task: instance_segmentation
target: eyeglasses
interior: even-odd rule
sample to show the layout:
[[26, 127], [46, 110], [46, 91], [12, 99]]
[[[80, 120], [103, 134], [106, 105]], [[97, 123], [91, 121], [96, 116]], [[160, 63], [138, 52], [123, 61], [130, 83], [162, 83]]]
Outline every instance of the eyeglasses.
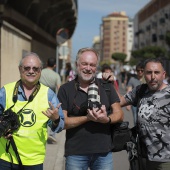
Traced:
[[140, 70], [135, 70], [138, 72], [143, 72], [145, 70], [142, 69]]
[[37, 67], [23, 66], [19, 66], [22, 67], [25, 72], [29, 72], [31, 69], [35, 72], [40, 72], [41, 68], [42, 67]]

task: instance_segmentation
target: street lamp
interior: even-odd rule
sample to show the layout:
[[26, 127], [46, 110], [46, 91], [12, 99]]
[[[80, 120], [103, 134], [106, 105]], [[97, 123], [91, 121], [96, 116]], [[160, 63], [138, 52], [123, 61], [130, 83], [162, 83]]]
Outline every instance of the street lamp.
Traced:
[[56, 67], [57, 65], [56, 69], [57, 73], [59, 70], [59, 53], [58, 53], [60, 45], [67, 41], [69, 37], [69, 33], [68, 29], [64, 28], [62, 28], [58, 30], [56, 34], [56, 40], [57, 44], [56, 51]]

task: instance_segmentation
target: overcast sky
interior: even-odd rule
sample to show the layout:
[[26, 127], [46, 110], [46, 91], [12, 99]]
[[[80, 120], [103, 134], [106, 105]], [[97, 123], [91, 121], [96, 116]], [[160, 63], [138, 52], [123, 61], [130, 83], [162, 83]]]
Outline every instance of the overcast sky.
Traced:
[[72, 55], [73, 61], [78, 50], [83, 47], [92, 47], [93, 37], [99, 35], [100, 24], [102, 24], [102, 18], [114, 12], [116, 12], [125, 11], [127, 16], [131, 18], [133, 18], [138, 11], [147, 4], [151, 0], [78, 0], [78, 16], [77, 25], [74, 33], [72, 37], [73, 48], [71, 49], [73, 50]]

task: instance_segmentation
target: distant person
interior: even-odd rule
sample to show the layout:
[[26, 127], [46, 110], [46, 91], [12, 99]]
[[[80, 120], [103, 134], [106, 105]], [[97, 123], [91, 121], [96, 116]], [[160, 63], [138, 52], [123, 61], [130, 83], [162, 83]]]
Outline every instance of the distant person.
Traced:
[[96, 77], [99, 78], [104, 78], [102, 77], [106, 75], [103, 74], [108, 73], [110, 73], [110, 76], [112, 76], [112, 80], [111, 78], [108, 80], [113, 82], [114, 89], [115, 88], [117, 90], [119, 90], [119, 86], [118, 85], [117, 80], [111, 68], [108, 64], [103, 64], [101, 68], [101, 75], [99, 72]]
[[123, 89], [125, 89], [126, 83], [126, 73], [125, 69], [122, 69], [120, 73], [121, 77], [121, 84]]
[[59, 74], [58, 73], [54, 71], [56, 67], [56, 58], [54, 57], [50, 57], [49, 59], [48, 57], [47, 63], [47, 67], [42, 70], [40, 80], [41, 83], [49, 87], [57, 94], [59, 88], [61, 84], [61, 78]]
[[76, 75], [74, 70], [72, 68], [71, 63], [67, 62], [69, 63], [66, 63], [66, 82], [70, 81], [74, 79], [75, 79], [75, 75]]
[[[134, 73], [133, 76], [132, 75], [127, 83], [126, 90], [127, 93], [131, 91], [133, 91], [131, 90], [141, 84], [145, 83], [144, 77], [143, 76], [144, 68], [144, 64], [145, 63], [141, 62], [136, 65], [136, 69], [137, 75], [134, 76]], [[134, 121], [134, 124], [136, 124], [137, 108], [134, 106], [129, 105], [127, 106], [126, 107], [127, 110], [131, 110], [132, 109]]]
[[[54, 70], [56, 67], [56, 58], [52, 57], [50, 57], [49, 59], [48, 57], [47, 63], [47, 67], [42, 70], [41, 73], [40, 82], [45, 85], [51, 89], [57, 94], [59, 88], [61, 84], [61, 80], [60, 75], [56, 72]], [[48, 142], [52, 142], [56, 143], [57, 141], [56, 136], [54, 136], [57, 134], [50, 129], [49, 131]]]
[[[0, 142], [0, 170], [43, 170], [43, 164], [45, 156], [45, 152], [47, 135], [47, 125], [51, 127], [55, 132], [59, 132], [63, 129], [64, 125], [64, 116], [58, 99], [56, 95], [49, 87], [45, 86], [39, 82], [42, 66], [42, 62], [37, 54], [32, 52], [29, 52], [24, 55], [19, 64], [20, 80], [4, 85], [0, 90], [0, 115], [8, 115], [9, 113], [13, 113], [13, 116], [9, 117], [8, 121], [6, 120], [1, 121]], [[20, 120], [16, 121], [19, 126], [13, 131], [11, 131], [15, 124], [11, 121], [14, 116]], [[14, 140], [17, 148], [18, 154], [15, 153], [11, 145], [14, 144], [9, 142], [9, 140], [11, 141]], [[21, 163], [19, 166], [19, 163], [21, 159]], [[5, 114], [6, 111], [8, 114]], [[21, 164], [23, 168], [21, 168]]]

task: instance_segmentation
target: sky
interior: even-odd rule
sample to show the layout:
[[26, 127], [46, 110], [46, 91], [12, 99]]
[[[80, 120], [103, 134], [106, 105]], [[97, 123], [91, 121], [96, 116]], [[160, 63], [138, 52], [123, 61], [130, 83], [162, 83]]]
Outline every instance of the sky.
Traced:
[[127, 16], [131, 18], [134, 18], [135, 14], [151, 0], [78, 0], [78, 15], [77, 24], [74, 33], [72, 37], [72, 60], [74, 60], [76, 55], [76, 54], [80, 48], [87, 47], [91, 47], [93, 43], [93, 39], [95, 35], [96, 36], [100, 35], [100, 26], [102, 23], [102, 18], [114, 12], [116, 12], [125, 11]]

